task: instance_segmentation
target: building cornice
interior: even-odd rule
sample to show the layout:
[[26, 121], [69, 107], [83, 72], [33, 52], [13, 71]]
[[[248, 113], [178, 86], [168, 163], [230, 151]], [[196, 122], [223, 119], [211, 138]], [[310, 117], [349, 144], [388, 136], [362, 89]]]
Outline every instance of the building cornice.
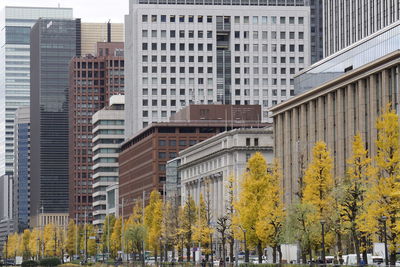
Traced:
[[391, 66], [400, 64], [400, 50], [397, 50], [391, 53], [390, 53], [385, 56], [356, 69], [343, 74], [339, 77], [323, 84], [281, 103], [269, 109], [269, 111], [273, 112], [272, 117], [274, 117], [279, 114], [310, 101], [344, 86], [362, 78], [369, 76], [374, 73], [378, 70], [382, 70], [387, 68]]

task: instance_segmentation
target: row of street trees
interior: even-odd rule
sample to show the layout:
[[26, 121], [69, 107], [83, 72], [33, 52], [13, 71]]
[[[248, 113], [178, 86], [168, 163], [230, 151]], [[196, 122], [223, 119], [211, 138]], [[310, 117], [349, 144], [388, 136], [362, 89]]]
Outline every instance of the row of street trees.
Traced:
[[21, 234], [13, 234], [8, 237], [8, 255], [22, 255], [26, 258], [32, 257], [62, 255], [64, 251], [71, 255], [79, 254], [83, 250], [89, 255], [109, 252], [112, 257], [117, 257], [119, 251], [135, 255], [136, 260], [144, 260], [144, 250], [151, 250], [156, 258], [167, 259], [166, 251], [171, 251], [174, 258], [177, 251], [179, 259], [194, 260], [194, 247], [200, 247], [207, 260], [213, 260], [214, 250], [216, 241], [222, 245], [222, 257], [233, 261], [236, 239], [245, 253], [245, 261], [249, 260], [249, 250], [256, 250], [261, 263], [265, 247], [271, 247], [273, 251], [273, 262], [279, 262], [283, 256], [280, 247], [282, 243], [296, 243], [300, 245], [303, 262], [314, 259], [319, 253], [324, 257], [325, 248], [339, 257], [344, 253], [354, 252], [357, 256], [357, 264], [361, 263], [360, 253], [365, 263], [373, 242], [386, 239], [389, 245], [390, 263], [394, 265], [400, 244], [400, 131], [398, 114], [389, 109], [377, 119], [376, 157], [370, 157], [360, 134], [354, 135], [351, 155], [347, 161], [345, 177], [333, 177], [334, 162], [325, 142], [318, 141], [314, 146], [311, 160], [306, 168], [302, 170], [298, 182], [297, 200], [293, 203], [283, 203], [283, 181], [279, 165], [276, 160], [271, 164], [267, 164], [261, 153], [256, 153], [247, 161], [247, 169], [236, 189], [237, 182], [232, 175], [226, 180], [225, 211], [222, 217], [214, 218], [210, 191], [206, 190], [205, 195], [201, 195], [197, 205], [190, 195], [182, 206], [175, 206], [172, 200], [163, 202], [159, 191], [153, 191], [145, 208], [143, 200], [137, 201], [129, 218], [125, 220], [111, 216], [106, 217], [101, 237], [97, 241], [91, 237], [96, 236], [92, 225], [78, 226], [71, 220], [66, 231], [49, 224], [42, 231], [38, 229], [28, 230]]

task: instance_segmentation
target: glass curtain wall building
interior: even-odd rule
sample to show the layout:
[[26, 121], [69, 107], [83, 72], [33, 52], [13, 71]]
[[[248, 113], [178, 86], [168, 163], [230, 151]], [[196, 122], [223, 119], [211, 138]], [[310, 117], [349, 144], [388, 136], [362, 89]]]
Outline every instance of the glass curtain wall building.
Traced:
[[308, 68], [297, 74], [294, 80], [295, 86], [295, 94], [297, 95], [316, 87], [317, 87], [328, 81], [338, 77], [345, 73], [374, 61], [390, 53], [400, 49], [400, 20], [360, 41], [318, 62]]
[[6, 6], [0, 13], [0, 174], [5, 174], [12, 175], [14, 171], [14, 158], [15, 154], [14, 141], [14, 122], [16, 109], [21, 106], [28, 106], [30, 101], [30, 32], [31, 28], [39, 18], [59, 18], [72, 19], [73, 13], [72, 8], [18, 7]]
[[31, 34], [31, 141], [31, 154], [36, 156], [31, 158], [31, 212], [33, 216], [38, 215], [40, 209], [40, 217], [44, 220], [44, 224], [51, 222], [62, 225], [67, 223], [69, 194], [68, 187], [68, 134], [69, 128], [68, 107], [69, 63], [74, 56], [80, 56], [80, 19], [70, 20], [39, 19], [32, 29]]
[[15, 122], [15, 162], [14, 181], [13, 185], [14, 189], [14, 204], [13, 209], [15, 226], [14, 228], [19, 232], [23, 232], [23, 230], [29, 228], [30, 210], [30, 106], [25, 106], [17, 109], [16, 113]]

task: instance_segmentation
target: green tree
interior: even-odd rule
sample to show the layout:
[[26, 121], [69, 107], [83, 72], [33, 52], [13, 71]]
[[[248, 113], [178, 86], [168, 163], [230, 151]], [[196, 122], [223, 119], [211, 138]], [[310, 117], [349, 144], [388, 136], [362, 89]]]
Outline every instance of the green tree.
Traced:
[[77, 242], [76, 238], [77, 232], [77, 228], [73, 219], [70, 219], [67, 228], [67, 234], [66, 247], [66, 251], [70, 257], [71, 257], [78, 254], [78, 251], [76, 251], [76, 242]]
[[258, 215], [263, 206], [263, 202], [266, 194], [268, 194], [267, 190], [268, 184], [268, 178], [267, 165], [265, 159], [261, 153], [257, 152], [248, 160], [247, 166], [247, 170], [244, 175], [241, 184], [241, 189], [237, 203], [235, 203], [236, 215], [236, 224], [246, 231], [246, 235], [247, 243], [250, 247], [257, 248], [259, 263], [262, 263], [263, 247], [263, 240], [259, 238], [256, 232], [256, 226], [258, 219]]
[[372, 176], [374, 171], [371, 165], [371, 160], [368, 156], [368, 152], [365, 148], [360, 134], [357, 134], [354, 138], [352, 148], [352, 155], [347, 162], [347, 174], [345, 177], [342, 192], [342, 198], [340, 202], [340, 212], [343, 219], [346, 223], [345, 227], [350, 230], [354, 244], [356, 255], [358, 266], [361, 262], [360, 253], [360, 224], [361, 215], [364, 210], [365, 205], [364, 201], [368, 187], [368, 183]]
[[111, 236], [113, 232], [113, 228], [116, 220], [114, 216], [115, 215], [107, 215], [105, 218], [102, 230], [103, 233], [101, 237], [101, 248], [100, 248], [103, 253], [110, 252], [111, 250]]

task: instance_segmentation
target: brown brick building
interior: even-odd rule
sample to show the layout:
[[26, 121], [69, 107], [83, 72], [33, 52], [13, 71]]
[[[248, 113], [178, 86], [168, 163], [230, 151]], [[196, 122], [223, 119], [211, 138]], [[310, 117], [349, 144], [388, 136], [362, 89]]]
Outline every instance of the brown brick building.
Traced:
[[120, 176], [119, 185], [119, 196], [121, 205], [124, 201], [124, 217], [128, 216], [132, 212], [132, 208], [136, 199], [141, 199], [144, 191], [147, 199], [150, 192], [154, 189], [159, 190], [163, 195], [163, 188], [166, 178], [166, 165], [167, 161], [177, 157], [179, 151], [204, 140], [221, 132], [235, 128], [264, 127], [268, 125], [260, 123], [261, 113], [261, 107], [257, 105], [242, 106], [238, 105], [192, 105], [177, 113], [172, 117], [170, 122], [158, 123], [154, 123], [143, 129], [134, 136], [125, 141], [121, 146], [121, 150], [119, 160], [119, 172]]
[[89, 55], [82, 57], [73, 58], [70, 63], [69, 112], [69, 212], [70, 218], [77, 219], [78, 223], [84, 223], [85, 217], [89, 223], [93, 220], [92, 206], [92, 115], [97, 111], [108, 105], [110, 96], [117, 94], [123, 94], [124, 88], [124, 67], [123, 48], [124, 44], [120, 42], [97, 43], [97, 56]]

